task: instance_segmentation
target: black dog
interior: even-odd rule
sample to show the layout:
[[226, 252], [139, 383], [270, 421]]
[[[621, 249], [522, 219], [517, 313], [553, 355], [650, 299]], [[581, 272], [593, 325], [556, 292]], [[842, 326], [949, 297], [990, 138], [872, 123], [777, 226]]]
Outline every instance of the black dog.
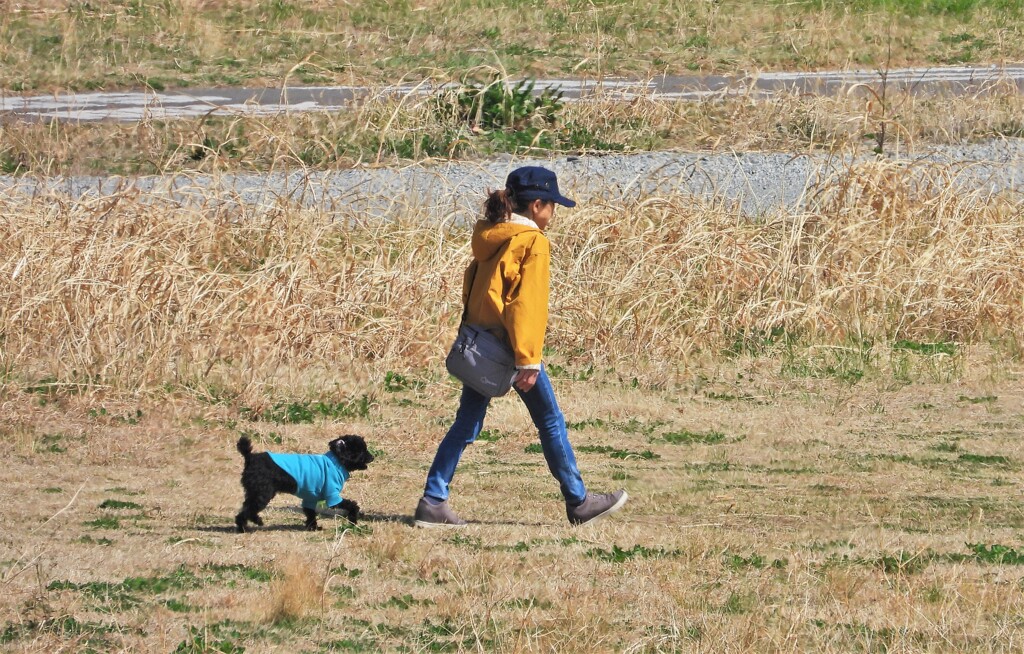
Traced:
[[259, 514], [279, 491], [301, 497], [306, 530], [318, 530], [316, 506], [321, 499], [330, 507], [346, 511], [349, 521], [355, 524], [361, 514], [357, 502], [341, 498], [341, 490], [351, 471], [364, 470], [374, 459], [361, 436], [347, 435], [330, 441], [328, 452], [322, 455], [300, 454], [253, 453], [251, 440], [244, 435], [237, 443], [237, 448], [244, 458], [244, 468], [240, 479], [245, 492], [244, 504], [235, 519], [238, 533], [244, 533], [248, 521], [260, 526], [264, 524]]

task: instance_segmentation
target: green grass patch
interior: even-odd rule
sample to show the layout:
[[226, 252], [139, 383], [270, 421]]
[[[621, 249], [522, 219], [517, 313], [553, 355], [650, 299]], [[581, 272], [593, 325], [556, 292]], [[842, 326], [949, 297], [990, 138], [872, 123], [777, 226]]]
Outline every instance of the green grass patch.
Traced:
[[398, 393], [413, 390], [422, 390], [426, 385], [423, 381], [416, 380], [392, 371], [386, 372], [383, 384], [385, 391], [391, 393]]
[[404, 611], [418, 605], [429, 606], [435, 603], [429, 599], [419, 599], [415, 598], [410, 594], [405, 594], [401, 596], [393, 596], [379, 606], [383, 608], [397, 608]]
[[[612, 458], [625, 460], [630, 459], [656, 460], [661, 458], [661, 456], [649, 450], [635, 451], [620, 449], [609, 446], [604, 446], [582, 445], [574, 448], [577, 452], [601, 454], [606, 454]], [[524, 448], [524, 453], [537, 454], [543, 454], [543, 447], [538, 443], [533, 443]]]
[[467, 547], [474, 549], [479, 549], [482, 545], [482, 541], [480, 537], [461, 534], [457, 533], [445, 538], [445, 542], [458, 546]]
[[84, 526], [95, 529], [120, 529], [122, 525], [118, 518], [110, 516], [105, 516], [92, 520], [83, 522]]
[[858, 342], [852, 342], [846, 345], [810, 347], [798, 352], [792, 348], [787, 349], [781, 371], [781, 375], [800, 378], [833, 379], [849, 385], [854, 385], [861, 381], [867, 373], [877, 369], [876, 356], [873, 352], [873, 345], [870, 339], [865, 339]]
[[477, 435], [477, 440], [485, 442], [496, 442], [506, 437], [508, 435], [499, 430], [493, 429], [484, 429]]
[[73, 540], [73, 542], [86, 545], [93, 545], [108, 546], [112, 545], [114, 541], [105, 537], [95, 538], [89, 535], [84, 535]]
[[579, 421], [567, 421], [567, 427], [569, 430], [580, 431], [591, 428], [598, 428], [603, 429], [608, 427], [608, 423], [603, 419], [599, 418], [590, 418]]
[[660, 459], [661, 456], [649, 450], [636, 451], [620, 449], [609, 446], [591, 446], [585, 445], [574, 448], [580, 452], [589, 453], [606, 454], [612, 458], [617, 459], [631, 459], [654, 460]]
[[995, 466], [1008, 467], [1012, 465], [1011, 461], [1008, 457], [1000, 455], [983, 455], [967, 453], [962, 453], [957, 458], [957, 462], [973, 465]]
[[59, 616], [59, 617], [8, 624], [0, 632], [0, 645], [33, 638], [42, 634], [55, 636], [65, 641], [75, 640], [76, 651], [85, 652], [99, 652], [110, 651], [115, 646], [111, 634], [124, 631], [123, 627], [96, 622], [82, 621], [70, 615]]
[[318, 419], [366, 418], [370, 415], [371, 403], [368, 397], [364, 395], [359, 398], [337, 402], [327, 401], [309, 401], [279, 402], [260, 410], [244, 407], [240, 411], [243, 418], [255, 421], [263, 421], [284, 424], [298, 424], [311, 423]]
[[747, 613], [753, 609], [757, 604], [755, 595], [751, 593], [745, 593], [731, 592], [720, 608], [721, 612], [728, 615], [739, 615]]
[[173, 654], [242, 654], [246, 651], [245, 647], [238, 644], [246, 635], [239, 628], [229, 621], [199, 627], [189, 625], [187, 637], [179, 643], [173, 651]]
[[717, 431], [697, 432], [682, 430], [683, 431], [670, 432], [662, 434], [660, 439], [668, 443], [676, 445], [687, 445], [698, 444], [711, 445], [723, 442], [726, 438], [725, 434]]
[[[574, 371], [554, 363], [545, 363], [545, 368], [551, 377], [556, 378], [570, 379], [576, 381], [586, 381], [592, 378], [595, 372], [594, 365], [589, 365], [583, 369]], [[587, 145], [578, 142], [574, 144], [574, 149], [588, 149]], [[601, 148], [593, 147], [589, 149], [607, 149]]]
[[65, 453], [68, 449], [60, 443], [64, 438], [64, 434], [43, 434], [40, 438], [37, 444], [36, 451], [50, 453]]
[[169, 610], [176, 613], [188, 613], [197, 612], [201, 610], [199, 607], [195, 607], [180, 600], [171, 598], [162, 602], [162, 605], [166, 607]]
[[736, 554], [726, 554], [723, 562], [725, 566], [734, 570], [751, 569], [762, 569], [768, 567], [775, 569], [782, 569], [788, 566], [788, 561], [785, 559], [775, 559], [769, 560], [758, 554], [755, 553], [748, 556], [744, 556]]
[[988, 545], [981, 543], [976, 544], [967, 544], [975, 560], [982, 563], [1005, 565], [1024, 565], [1024, 548], [1020, 549], [997, 544], [992, 544]]
[[594, 548], [587, 550], [586, 556], [611, 563], [623, 563], [635, 558], [644, 558], [642, 559], [673, 557], [681, 554], [680, 550], [665, 550], [661, 548], [648, 548], [638, 544], [628, 549], [624, 549], [615, 544], [609, 551], [601, 548]]
[[112, 413], [102, 406], [89, 408], [88, 417], [110, 424], [137, 425], [143, 416], [143, 411], [140, 409], [123, 413]]
[[958, 397], [958, 401], [973, 404], [990, 404], [995, 403], [998, 399], [998, 397], [989, 395], [976, 397], [962, 395]]
[[104, 509], [123, 510], [127, 509], [134, 510], [143, 510], [143, 506], [134, 502], [109, 499], [105, 499], [99, 506], [99, 508]]
[[933, 343], [912, 341], [908, 340], [898, 340], [892, 346], [894, 350], [901, 351], [907, 351], [927, 356], [942, 355], [952, 356], [956, 354], [956, 344], [947, 342], [937, 342]]
[[271, 581], [274, 575], [267, 569], [239, 564], [208, 564], [201, 566], [200, 570], [213, 574], [211, 581], [220, 583], [226, 581], [230, 584], [233, 583], [232, 577], [237, 577], [242, 579], [264, 583]]
[[910, 575], [918, 573], [925, 569], [931, 561], [935, 559], [935, 554], [929, 551], [923, 552], [911, 552], [902, 550], [891, 553], [881, 553], [876, 556], [853, 556], [846, 554], [831, 553], [820, 566], [825, 569], [837, 567], [860, 566], [876, 568], [889, 575]]

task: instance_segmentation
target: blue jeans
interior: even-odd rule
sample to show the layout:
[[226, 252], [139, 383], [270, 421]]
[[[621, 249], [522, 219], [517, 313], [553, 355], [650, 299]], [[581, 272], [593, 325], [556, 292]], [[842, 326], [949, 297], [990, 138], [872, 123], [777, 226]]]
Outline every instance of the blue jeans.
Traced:
[[[515, 388], [528, 410], [534, 423], [538, 430], [543, 453], [551, 474], [558, 480], [563, 497], [571, 504], [577, 504], [585, 499], [586, 492], [567, 433], [564, 416], [558, 406], [549, 377], [542, 368], [535, 385], [530, 391], [525, 393]], [[446, 500], [449, 495], [449, 486], [454, 476], [457, 465], [466, 446], [475, 441], [481, 431], [490, 399], [464, 386], [455, 420], [440, 444], [428, 474], [424, 494], [438, 500]]]

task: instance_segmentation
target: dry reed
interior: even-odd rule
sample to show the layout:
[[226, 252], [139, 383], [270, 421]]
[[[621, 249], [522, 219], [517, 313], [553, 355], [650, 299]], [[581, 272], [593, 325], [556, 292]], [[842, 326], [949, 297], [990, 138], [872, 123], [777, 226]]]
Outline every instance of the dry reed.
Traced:
[[[435, 368], [459, 311], [459, 272], [468, 259], [466, 227], [442, 226], [399, 211], [391, 220], [372, 221], [281, 200], [263, 207], [215, 202], [184, 205], [127, 192], [79, 200], [11, 195], [0, 199], [0, 299], [5, 379], [28, 383], [46, 379], [58, 386], [127, 389], [185, 388], [258, 400], [303, 378], [349, 376], [355, 370]], [[774, 334], [801, 344], [890, 343], [898, 339], [976, 343], [992, 339], [1017, 348], [1024, 339], [1020, 242], [1024, 234], [1020, 199], [961, 190], [946, 167], [914, 171], [888, 163], [869, 163], [824, 183], [805, 211], [752, 221], [718, 203], [701, 203], [682, 196], [655, 197], [633, 204], [592, 203], [560, 216], [554, 228], [553, 311], [548, 343], [557, 355], [633, 371], [655, 368], [672, 375], [660, 362], [675, 362], [679, 372], [693, 356], [717, 356], [725, 349]]]

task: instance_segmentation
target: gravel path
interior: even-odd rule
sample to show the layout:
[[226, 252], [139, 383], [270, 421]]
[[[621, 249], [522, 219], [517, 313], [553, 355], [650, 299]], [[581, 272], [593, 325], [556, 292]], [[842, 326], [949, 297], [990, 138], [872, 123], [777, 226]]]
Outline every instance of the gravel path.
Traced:
[[[475, 163], [426, 163], [397, 168], [359, 168], [351, 170], [285, 173], [131, 177], [14, 178], [0, 176], [0, 193], [52, 193], [73, 197], [110, 194], [131, 187], [165, 199], [269, 204], [283, 197], [347, 214], [384, 217], [413, 210], [428, 220], [474, 220], [486, 189], [501, 186], [507, 172], [520, 165], [537, 162], [558, 172], [563, 193], [582, 202], [635, 200], [659, 194], [684, 194], [724, 202], [749, 215], [768, 214], [783, 208], [790, 210], [805, 206], [809, 197], [851, 166], [872, 160], [867, 156], [856, 159], [813, 155], [749, 152], [725, 154], [659, 152], [628, 155], [564, 157], [535, 160], [508, 156]], [[942, 166], [952, 183], [974, 192], [1024, 191], [1024, 139], [1010, 139], [969, 145], [939, 147], [913, 155], [888, 158], [924, 175], [933, 176], [934, 166]]]

